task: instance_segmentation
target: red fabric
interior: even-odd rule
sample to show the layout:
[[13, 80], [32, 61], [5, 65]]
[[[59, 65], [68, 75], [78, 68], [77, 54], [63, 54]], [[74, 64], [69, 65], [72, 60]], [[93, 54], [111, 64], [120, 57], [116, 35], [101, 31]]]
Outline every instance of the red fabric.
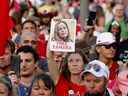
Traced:
[[115, 82], [118, 72], [117, 74], [119, 66], [117, 63], [118, 62], [114, 62], [109, 70], [110, 72], [109, 80], [108, 84], [108, 88], [112, 89], [115, 84]]
[[76, 33], [80, 32], [81, 31], [81, 27], [80, 24], [77, 24], [76, 27]]
[[9, 4], [8, 0], [1, 0], [0, 3], [0, 43], [1, 41], [0, 46], [0, 56], [4, 54], [5, 49], [5, 45], [7, 38], [8, 40], [9, 32], [8, 26], [9, 20]]
[[[13, 29], [15, 25], [14, 21], [13, 21], [11, 16], [9, 16], [8, 27], [8, 29], [12, 30]], [[10, 37], [10, 34], [9, 35]]]
[[109, 70], [110, 71], [110, 75], [109, 80], [114, 80], [116, 78], [119, 66], [117, 63], [118, 62], [114, 62]]
[[20, 10], [20, 4], [15, 0], [14, 1], [14, 7], [16, 12], [19, 12]]
[[75, 94], [75, 96], [82, 96], [82, 94], [84, 94], [86, 90], [85, 87], [85, 86], [78, 85], [70, 82], [68, 81], [61, 75], [59, 80], [56, 86], [56, 96], [68, 96], [68, 91], [70, 90], [74, 90]]
[[44, 34], [42, 34], [39, 36], [39, 40], [37, 41], [39, 41], [37, 45], [37, 51], [40, 57], [46, 57], [46, 49], [47, 43], [46, 43]]

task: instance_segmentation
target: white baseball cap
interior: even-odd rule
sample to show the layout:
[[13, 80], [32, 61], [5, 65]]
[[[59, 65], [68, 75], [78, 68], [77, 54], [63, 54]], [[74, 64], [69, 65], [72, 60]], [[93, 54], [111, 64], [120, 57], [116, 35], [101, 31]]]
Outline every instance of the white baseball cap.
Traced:
[[111, 44], [116, 42], [116, 38], [115, 37], [112, 33], [108, 32], [104, 32], [100, 34], [99, 34], [96, 41], [96, 45], [103, 44]]
[[102, 77], [103, 76], [107, 79], [109, 79], [109, 70], [107, 66], [102, 62], [98, 60], [94, 60], [90, 62], [89, 62], [82, 73], [81, 72], [81, 76], [84, 76], [82, 75], [88, 72], [92, 74], [97, 77]]

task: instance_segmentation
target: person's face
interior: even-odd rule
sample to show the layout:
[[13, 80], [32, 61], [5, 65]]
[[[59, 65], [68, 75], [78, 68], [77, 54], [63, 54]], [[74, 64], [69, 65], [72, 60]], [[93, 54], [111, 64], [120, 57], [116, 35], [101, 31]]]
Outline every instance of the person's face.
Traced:
[[33, 16], [35, 13], [33, 8], [30, 8], [29, 11], [29, 16]]
[[124, 9], [123, 5], [117, 5], [117, 8], [115, 14], [116, 16], [121, 17], [124, 15]]
[[22, 46], [27, 45], [32, 46], [32, 48], [36, 49], [37, 45], [37, 37], [33, 35], [28, 35], [30, 36], [24, 35], [21, 41], [22, 45], [21, 43]]
[[0, 96], [9, 96], [9, 91], [5, 84], [4, 84], [0, 82]]
[[84, 64], [83, 60], [80, 54], [76, 53], [72, 54], [68, 57], [68, 66], [69, 70], [71, 73], [72, 74], [80, 74], [82, 72]]
[[[111, 47], [113, 46], [107, 45], [106, 46], [104, 45], [102, 46], [100, 46], [96, 48], [96, 49], [99, 54], [99, 56], [107, 59], [111, 59], [114, 58], [116, 50], [116, 48]], [[116, 46], [115, 44], [114, 46]]]
[[68, 38], [66, 37], [70, 34], [69, 33], [68, 29], [66, 25], [67, 24], [62, 23], [58, 24], [58, 28], [57, 26], [58, 30], [58, 35], [60, 38], [60, 39], [64, 40], [62, 39]]
[[32, 87], [31, 95], [29, 96], [52, 96], [51, 93], [52, 95], [52, 91], [46, 87], [43, 81], [41, 80], [37, 80], [39, 81], [35, 81]]
[[36, 61], [35, 63], [34, 58], [32, 54], [30, 53], [26, 53], [22, 52], [18, 54], [20, 57], [20, 75], [23, 76], [28, 76], [33, 74], [35, 70], [36, 66]]
[[1, 56], [0, 57], [0, 68], [4, 68], [11, 64], [11, 52], [9, 48], [5, 48], [5, 53]]
[[106, 82], [107, 82], [104, 77], [96, 77], [92, 74], [90, 73], [86, 73], [86, 76], [85, 74], [83, 81], [84, 79], [84, 83], [87, 89], [87, 92], [93, 94], [102, 93], [104, 90], [106, 86]]
[[43, 17], [41, 18], [43, 19], [41, 19], [44, 24], [48, 25], [50, 22], [50, 17], [49, 16], [45, 17], [47, 16]]
[[119, 31], [119, 27], [115, 25], [116, 26], [112, 26], [111, 31], [113, 33], [118, 33]]
[[29, 12], [28, 11], [27, 9], [23, 14], [23, 17], [27, 17]]
[[35, 24], [33, 24], [29, 22], [24, 24], [22, 32], [32, 32], [36, 33], [37, 31], [35, 26], [33, 25]]

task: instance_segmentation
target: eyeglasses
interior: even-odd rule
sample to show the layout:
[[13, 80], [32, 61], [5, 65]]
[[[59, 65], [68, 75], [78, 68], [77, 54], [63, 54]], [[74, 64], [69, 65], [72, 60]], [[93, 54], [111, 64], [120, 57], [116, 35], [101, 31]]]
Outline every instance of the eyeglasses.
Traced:
[[96, 72], [100, 72], [101, 68], [99, 65], [95, 64], [89, 64], [86, 66], [86, 70], [91, 70], [93, 68], [94, 71]]
[[103, 44], [98, 46], [103, 46], [107, 49], [110, 49], [111, 47], [115, 49], [117, 49], [117, 44], [115, 43], [113, 43], [111, 44], [107, 45]]
[[26, 44], [31, 43], [33, 45], [37, 44], [37, 41], [33, 40], [29, 41], [31, 40], [25, 40], [22, 42]]

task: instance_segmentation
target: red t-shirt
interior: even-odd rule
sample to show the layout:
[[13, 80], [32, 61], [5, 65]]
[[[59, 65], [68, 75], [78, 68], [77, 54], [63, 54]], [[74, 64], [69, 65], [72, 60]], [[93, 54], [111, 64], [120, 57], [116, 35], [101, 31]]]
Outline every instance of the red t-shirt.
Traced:
[[76, 84], [73, 83], [65, 79], [64, 76], [61, 75], [58, 82], [56, 86], [56, 96], [68, 96], [68, 92], [69, 90], [73, 90], [75, 92], [75, 96], [82, 96], [85, 92], [86, 91], [85, 86], [80, 85]]

